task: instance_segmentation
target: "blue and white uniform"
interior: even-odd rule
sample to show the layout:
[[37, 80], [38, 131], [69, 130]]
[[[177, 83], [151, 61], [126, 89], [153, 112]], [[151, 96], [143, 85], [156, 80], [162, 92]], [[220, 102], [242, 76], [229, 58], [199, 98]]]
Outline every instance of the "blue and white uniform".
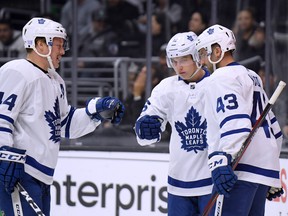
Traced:
[[101, 122], [95, 122], [85, 113], [85, 108], [79, 109], [69, 106], [67, 102], [65, 85], [63, 80], [56, 72], [50, 71], [47, 73], [29, 61], [23, 59], [7, 62], [0, 70], [0, 95], [2, 103], [0, 105], [0, 134], [1, 146], [5, 145], [20, 149], [26, 149], [27, 156], [25, 166], [25, 172], [48, 185], [52, 184], [54, 171], [57, 161], [61, 137], [72, 138], [76, 138], [93, 131]]
[[[162, 80], [153, 90], [151, 96], [147, 101], [139, 118], [145, 115], [157, 115], [164, 120], [161, 125], [161, 130], [164, 131], [168, 122], [170, 123], [172, 130], [169, 147], [170, 153], [170, 157], [168, 179], [168, 193], [179, 196], [198, 196], [210, 194], [212, 189], [212, 184], [211, 175], [207, 165], [207, 144], [206, 131], [207, 127], [205, 118], [203, 116], [203, 106], [202, 99], [199, 94], [201, 88], [205, 87], [205, 77], [210, 76], [207, 70], [205, 76], [198, 83], [187, 83], [181, 79], [176, 75]], [[139, 145], [148, 145], [157, 142], [157, 139], [151, 140], [137, 138]]]
[[[267, 96], [263, 89], [263, 85], [260, 77], [254, 72], [236, 63], [232, 63], [227, 66], [219, 68], [210, 76], [208, 86], [205, 90], [204, 98], [205, 102], [205, 112], [204, 114], [207, 118], [207, 137], [209, 145], [209, 154], [215, 151], [222, 151], [232, 155], [233, 159], [240, 149], [244, 141], [247, 137], [256, 121], [268, 102]], [[264, 122], [255, 135], [237, 167], [235, 172], [240, 180], [276, 187], [280, 187], [279, 170], [280, 169], [279, 158], [282, 141], [282, 134], [278, 123], [272, 111], [271, 111]]]

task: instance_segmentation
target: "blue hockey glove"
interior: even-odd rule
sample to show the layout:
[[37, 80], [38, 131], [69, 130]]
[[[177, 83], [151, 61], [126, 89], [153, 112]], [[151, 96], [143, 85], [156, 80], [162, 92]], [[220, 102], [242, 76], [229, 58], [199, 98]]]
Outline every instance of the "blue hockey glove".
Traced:
[[17, 149], [12, 147], [6, 146], [2, 146], [0, 149], [0, 183], [4, 185], [5, 189], [8, 193], [12, 193], [16, 184], [20, 179], [24, 172], [24, 165], [26, 157], [26, 153], [25, 155], [26, 150]]
[[231, 155], [227, 154], [223, 152], [216, 151], [209, 155], [209, 158], [208, 162], [210, 170], [212, 173], [212, 179], [217, 192], [224, 195], [224, 196], [229, 197], [229, 192], [233, 187], [238, 179], [231, 167], [231, 159], [232, 159]]
[[281, 188], [271, 187], [270, 187], [268, 192], [267, 193], [266, 198], [270, 201], [271, 201], [276, 198], [280, 197], [284, 192], [282, 186]]
[[143, 116], [136, 121], [135, 127], [135, 131], [137, 135], [140, 139], [145, 139], [149, 140], [156, 139], [159, 141], [160, 140], [161, 128], [161, 123], [163, 120], [163, 119], [156, 115], [148, 116], [150, 115], [146, 115], [144, 116]]
[[94, 98], [88, 101], [86, 107], [86, 112], [91, 118], [92, 119], [98, 121], [106, 120], [110, 120], [112, 124], [119, 124], [121, 121], [123, 117], [125, 109], [124, 106], [120, 100], [116, 98], [107, 96], [109, 97], [98, 98]]

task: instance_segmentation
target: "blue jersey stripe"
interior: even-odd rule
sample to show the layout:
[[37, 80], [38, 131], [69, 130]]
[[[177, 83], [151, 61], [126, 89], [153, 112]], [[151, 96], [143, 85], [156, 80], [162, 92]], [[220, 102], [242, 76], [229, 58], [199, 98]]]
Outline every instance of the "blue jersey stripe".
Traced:
[[271, 119], [271, 124], [275, 123], [277, 121], [276, 117], [275, 117]]
[[281, 131], [279, 132], [273, 136], [277, 139], [283, 135]]
[[208, 178], [195, 181], [191, 181], [187, 182], [175, 179], [169, 176], [168, 177], [168, 184], [169, 184], [176, 187], [183, 188], [197, 188], [212, 185], [212, 178]]
[[246, 132], [250, 133], [248, 132], [252, 131], [248, 128], [241, 128], [243, 129], [239, 129], [231, 130], [221, 134], [220, 138], [222, 138], [229, 135], [241, 133]]
[[0, 118], [5, 120], [12, 124], [14, 123], [14, 121], [11, 117], [1, 114], [0, 113]]
[[26, 158], [26, 164], [30, 165], [31, 166], [45, 174], [49, 176], [53, 176], [54, 174], [54, 169], [48, 167], [43, 165], [38, 162], [32, 157], [27, 155]]
[[70, 136], [70, 127], [73, 115], [76, 109], [77, 108], [72, 107], [71, 108], [67, 117], [67, 121], [65, 131], [65, 138], [69, 138]]
[[237, 115], [232, 115], [225, 118], [220, 124], [220, 128], [222, 128], [225, 123], [231, 120], [238, 119], [247, 118], [245, 119], [250, 119], [250, 116], [247, 114], [235, 114]]
[[241, 171], [248, 172], [264, 176], [268, 177], [273, 178], [279, 179], [279, 171], [278, 171], [267, 169], [262, 168], [246, 164], [238, 164], [235, 170], [237, 171]]
[[0, 127], [0, 131], [7, 132], [12, 134], [12, 130], [9, 128]]

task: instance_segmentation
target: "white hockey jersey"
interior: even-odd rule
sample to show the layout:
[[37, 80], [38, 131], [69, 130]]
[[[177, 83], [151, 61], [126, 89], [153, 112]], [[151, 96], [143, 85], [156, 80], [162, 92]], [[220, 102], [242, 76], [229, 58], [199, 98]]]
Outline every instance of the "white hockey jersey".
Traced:
[[22, 59], [20, 60], [14, 60], [7, 63], [0, 68], [0, 146], [6, 145], [25, 150], [27, 155], [25, 166], [25, 172], [39, 180], [47, 184], [52, 184], [54, 171], [57, 161], [61, 136], [68, 138], [76, 138], [93, 131], [100, 123], [91, 120], [86, 113], [84, 108], [80, 109], [76, 109], [68, 105], [66, 95], [66, 88], [63, 80], [56, 72], [50, 71], [46, 73], [38, 67], [27, 60]]
[[[172, 130], [169, 147], [170, 153], [170, 157], [168, 179], [168, 192], [175, 195], [182, 196], [198, 196], [210, 194], [212, 190], [212, 181], [210, 172], [207, 165], [208, 157], [207, 150], [206, 125], [206, 121], [202, 114], [203, 110], [202, 100], [199, 96], [200, 89], [204, 87], [206, 79], [202, 79], [201, 82], [187, 84], [176, 75], [162, 80], [153, 90], [151, 96], [147, 101], [140, 116], [147, 115], [158, 115], [164, 120], [160, 129], [164, 132], [167, 122], [170, 123]], [[137, 138], [139, 145], [148, 145], [157, 142], [157, 139], [151, 140]], [[207, 71], [205, 77], [209, 75]]]
[[[240, 149], [244, 141], [247, 137], [256, 121], [265, 107], [268, 101], [266, 94], [263, 89], [263, 85], [260, 77], [254, 72], [245, 68], [237, 63], [232, 63], [227, 66], [217, 69], [209, 78], [207, 86], [204, 93], [205, 105], [204, 115], [207, 120], [207, 134], [209, 146], [209, 154], [215, 151], [223, 151], [231, 154], [233, 158]], [[280, 166], [279, 159], [282, 141], [282, 135], [280, 127], [274, 115], [271, 111], [262, 125], [257, 132], [237, 167], [236, 172], [238, 179], [261, 184], [278, 187], [280, 186], [279, 173]]]

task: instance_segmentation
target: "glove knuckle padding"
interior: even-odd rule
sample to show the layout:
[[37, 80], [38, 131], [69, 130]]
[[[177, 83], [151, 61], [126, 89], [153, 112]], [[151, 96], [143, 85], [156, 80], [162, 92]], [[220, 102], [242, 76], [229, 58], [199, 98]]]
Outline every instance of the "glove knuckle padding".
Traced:
[[210, 155], [209, 156], [209, 162], [208, 162], [210, 169], [212, 172], [212, 179], [215, 186], [219, 194], [224, 194], [225, 196], [229, 196], [229, 192], [233, 187], [237, 181], [237, 177], [234, 173], [230, 164], [231, 164], [231, 159], [232, 157], [224, 152], [215, 152]]
[[124, 106], [119, 99], [113, 97], [107, 96], [109, 97], [98, 98], [94, 98], [89, 101], [88, 102], [86, 106], [86, 113], [94, 120], [111, 120], [111, 123], [116, 124], [120, 123], [123, 117], [125, 108], [124, 107]]
[[153, 116], [146, 115], [144, 116], [143, 116], [139, 119], [136, 121], [136, 125], [135, 126], [136, 132], [139, 138], [143, 139], [147, 139], [149, 140], [153, 139], [157, 139], [160, 137], [161, 129], [161, 124], [160, 119], [162, 119], [158, 116], [152, 115]]
[[116, 107], [117, 107], [112, 118], [111, 123], [114, 124], [119, 124], [121, 121], [124, 115], [125, 108], [123, 104], [118, 100], [118, 103]]

